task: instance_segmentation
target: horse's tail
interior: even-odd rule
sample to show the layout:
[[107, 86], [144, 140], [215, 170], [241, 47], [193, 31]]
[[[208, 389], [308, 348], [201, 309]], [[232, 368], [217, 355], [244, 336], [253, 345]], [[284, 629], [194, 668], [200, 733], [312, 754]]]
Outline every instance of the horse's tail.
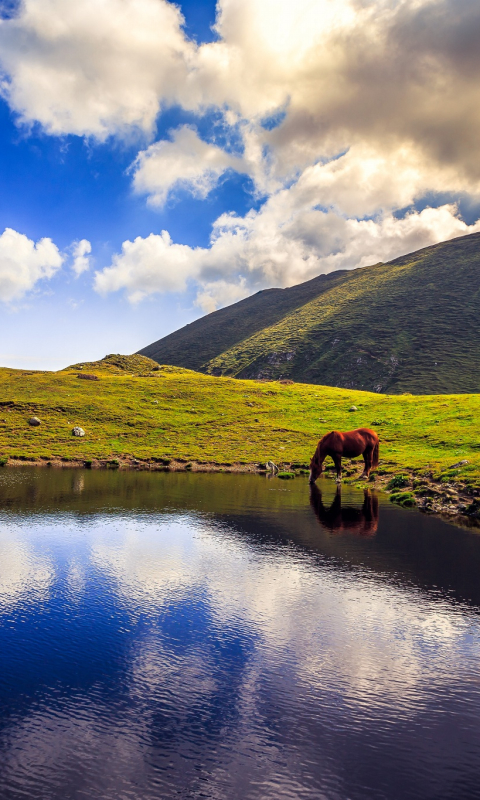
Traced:
[[378, 467], [379, 463], [379, 442], [378, 439], [374, 446], [372, 457], [372, 468], [374, 469]]

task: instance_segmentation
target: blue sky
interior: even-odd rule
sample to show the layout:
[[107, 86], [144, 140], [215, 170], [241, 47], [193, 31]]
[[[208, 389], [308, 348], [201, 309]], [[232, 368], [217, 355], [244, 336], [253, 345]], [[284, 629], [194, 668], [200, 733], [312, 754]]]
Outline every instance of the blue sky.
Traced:
[[[243, 214], [253, 202], [248, 181], [233, 174], [203, 202], [186, 194], [160, 211], [147, 208], [144, 199], [133, 195], [127, 171], [139, 150], [139, 142], [110, 141], [101, 143], [70, 135], [58, 137], [48, 136], [37, 123], [29, 127], [18, 126], [18, 116], [5, 101], [0, 101], [0, 170], [2, 189], [0, 196], [0, 230], [10, 227], [36, 241], [48, 235], [62, 249], [69, 247], [72, 241], [87, 238], [92, 244], [96, 265], [105, 265], [124, 240], [168, 229], [177, 240], [190, 245], [207, 245], [212, 223], [226, 207]], [[62, 273], [30, 296], [3, 308], [3, 331], [0, 355], [0, 365], [40, 369], [57, 369], [79, 360], [100, 358], [108, 352], [132, 352], [201, 315], [201, 310], [192, 306], [192, 292], [173, 297], [155, 297], [138, 308], [117, 297], [103, 299], [90, 289], [91, 275], [65, 278]], [[187, 34], [199, 42], [210, 41], [216, 38], [211, 28], [215, 20], [215, 2], [188, 1], [179, 4], [185, 17]], [[175, 107], [159, 115], [155, 136], [159, 137], [193, 116]]]
[[[168, 3], [162, 0], [61, 0], [28, 0], [10, 9], [0, 26], [0, 60], [3, 88], [0, 103], [0, 306], [2, 310], [1, 366], [54, 369], [111, 352], [132, 352], [203, 314], [267, 286], [288, 286], [322, 273], [387, 260], [437, 241], [477, 230], [479, 202], [478, 133], [479, 57], [469, 43], [480, 19], [476, 4], [460, 0], [454, 6], [443, 0], [355, 3], [351, 0], [300, 0], [294, 5], [261, 0]], [[85, 258], [74, 263], [79, 241]]]

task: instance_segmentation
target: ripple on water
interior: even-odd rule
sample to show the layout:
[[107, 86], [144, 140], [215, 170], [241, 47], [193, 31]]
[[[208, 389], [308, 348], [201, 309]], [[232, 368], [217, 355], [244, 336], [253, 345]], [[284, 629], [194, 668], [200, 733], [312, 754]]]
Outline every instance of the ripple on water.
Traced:
[[100, 800], [192, 798], [272, 800], [394, 798], [472, 798], [478, 796], [477, 778], [480, 761], [480, 627], [474, 577], [480, 564], [480, 537], [364, 497], [363, 493], [345, 492], [340, 500], [331, 487], [311, 504], [305, 482], [297, 481], [287, 490], [253, 476], [192, 476], [83, 473], [70, 474], [21, 470], [0, 483], [0, 794], [1, 800], [93, 798]]

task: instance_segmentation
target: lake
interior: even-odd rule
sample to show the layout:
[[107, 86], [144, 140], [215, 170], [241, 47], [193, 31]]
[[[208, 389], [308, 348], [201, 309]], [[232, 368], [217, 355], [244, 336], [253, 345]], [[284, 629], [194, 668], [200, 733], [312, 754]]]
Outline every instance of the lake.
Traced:
[[344, 487], [339, 495], [333, 482], [321, 479], [312, 495], [306, 479], [283, 481], [256, 475], [166, 473], [39, 469], [27, 468], [0, 470], [0, 800], [201, 800], [284, 800], [462, 799], [480, 798], [480, 535], [392, 505], [387, 498]]

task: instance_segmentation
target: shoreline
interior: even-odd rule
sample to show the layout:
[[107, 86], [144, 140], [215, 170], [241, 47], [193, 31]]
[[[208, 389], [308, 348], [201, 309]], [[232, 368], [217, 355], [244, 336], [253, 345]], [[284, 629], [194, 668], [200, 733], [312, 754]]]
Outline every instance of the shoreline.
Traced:
[[[402, 506], [401, 497], [407, 495], [415, 500], [407, 506], [421, 512], [470, 529], [480, 527], [480, 489], [468, 489], [463, 484], [453, 482], [443, 483], [430, 479], [422, 479], [419, 486], [412, 485], [416, 480], [415, 474], [403, 469], [402, 474], [408, 477], [408, 483], [403, 487], [403, 491], [386, 489], [392, 474], [375, 475], [373, 480], [359, 482], [359, 476], [363, 468], [359, 466], [359, 475], [344, 478], [341, 485], [364, 490], [368, 489], [390, 495], [392, 502]], [[189, 460], [179, 458], [166, 459], [162, 458], [140, 459], [124, 457], [117, 459], [81, 459], [59, 458], [21, 459], [9, 458], [3, 468], [32, 467], [59, 469], [100, 469], [120, 471], [179, 472], [249, 474], [266, 475], [270, 473], [265, 464], [260, 462], [221, 462]], [[277, 465], [278, 469], [292, 477], [305, 477], [306, 465], [300, 470], [294, 462], [284, 462]], [[322, 479], [333, 481], [334, 467], [327, 467]], [[401, 498], [397, 501], [392, 499], [393, 494]]]

